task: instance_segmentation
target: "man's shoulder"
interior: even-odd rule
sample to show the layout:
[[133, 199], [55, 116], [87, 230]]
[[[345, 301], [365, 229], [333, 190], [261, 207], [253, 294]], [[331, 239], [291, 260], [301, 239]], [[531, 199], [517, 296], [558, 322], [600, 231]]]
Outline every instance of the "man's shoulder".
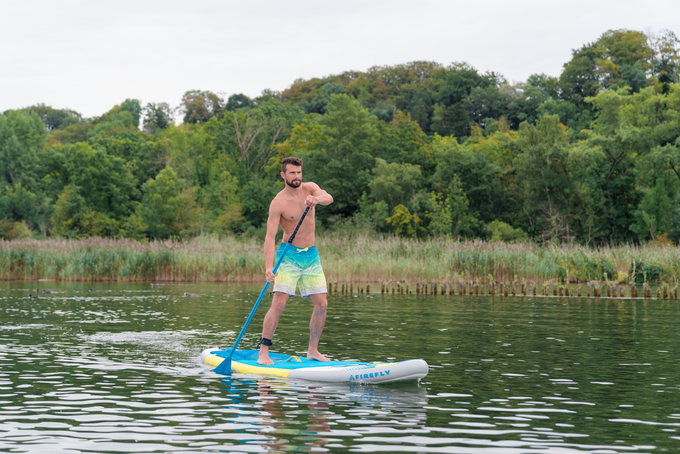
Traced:
[[274, 209], [275, 210], [279, 209], [285, 202], [285, 198], [282, 194], [283, 191], [281, 191], [273, 198], [270, 204], [270, 210]]
[[307, 191], [313, 191], [320, 188], [319, 187], [318, 184], [317, 184], [313, 182], [310, 181], [302, 183], [302, 187]]

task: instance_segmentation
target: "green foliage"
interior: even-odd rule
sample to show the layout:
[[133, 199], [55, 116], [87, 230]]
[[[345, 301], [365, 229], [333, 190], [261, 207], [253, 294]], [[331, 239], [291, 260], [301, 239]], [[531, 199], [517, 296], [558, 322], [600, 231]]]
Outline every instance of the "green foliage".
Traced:
[[[34, 235], [131, 237], [137, 239], [184, 237], [205, 234], [262, 235], [270, 201], [284, 187], [279, 175], [281, 160], [288, 155], [303, 158], [304, 181], [314, 181], [334, 196], [334, 203], [317, 211], [324, 229], [352, 229], [414, 237], [526, 239], [546, 244], [571, 243], [592, 246], [608, 243], [649, 242], [656, 247], [680, 241], [680, 87], [678, 77], [680, 42], [670, 30], [657, 34], [613, 29], [575, 50], [559, 76], [533, 74], [525, 81], [510, 83], [497, 73], [482, 73], [466, 63], [441, 64], [424, 61], [352, 71], [308, 80], [299, 79], [281, 93], [266, 89], [255, 99], [233, 93], [227, 100], [211, 91], [188, 90], [176, 110], [165, 103], [146, 103], [130, 98], [96, 118], [84, 119], [76, 112], [40, 104], [0, 114], [0, 217], [9, 238], [26, 225]], [[553, 263], [538, 257], [542, 273], [565, 276], [568, 269], [587, 269], [586, 264]], [[173, 124], [176, 111], [183, 124]]]
[[87, 208], [86, 201], [82, 194], [83, 190], [77, 186], [68, 185], [57, 199], [55, 205], [53, 221], [54, 225], [54, 234], [68, 238], [96, 236], [101, 237], [114, 237], [118, 230], [118, 224], [115, 220], [104, 214]]
[[7, 112], [0, 116], [0, 178], [7, 183], [20, 183], [30, 189], [34, 189], [38, 175], [38, 160], [37, 155], [46, 142], [47, 134], [44, 124], [37, 114], [18, 110]]
[[326, 209], [319, 211], [322, 217], [330, 215], [351, 216], [358, 208], [358, 202], [363, 192], [367, 192], [370, 179], [370, 172], [376, 163], [373, 154], [375, 143], [379, 136], [378, 119], [374, 116], [369, 116], [369, 112], [350, 96], [341, 94], [332, 96], [325, 115], [318, 119], [319, 128], [311, 127], [305, 134], [295, 138], [296, 142], [307, 141], [311, 147], [304, 149], [298, 149], [304, 160], [305, 177], [317, 183], [334, 196], [334, 203]]
[[408, 199], [412, 197], [418, 186], [418, 178], [421, 174], [420, 166], [405, 163], [403, 164], [394, 163], [388, 164], [384, 159], [376, 158], [376, 167], [372, 170], [374, 175], [369, 182], [368, 186], [371, 190], [371, 197], [377, 201], [385, 201], [390, 209], [394, 208], [396, 205], [406, 203]]
[[634, 275], [632, 265], [629, 275], [633, 275], [636, 283], [657, 283], [664, 273], [664, 269], [659, 263], [649, 260], [645, 260], [638, 258], [635, 262]]
[[43, 121], [48, 131], [63, 129], [72, 124], [79, 124], [82, 120], [82, 116], [78, 113], [69, 109], [55, 109], [44, 104], [39, 104], [23, 109], [25, 111], [37, 114]]
[[7, 240], [21, 240], [26, 239], [31, 237], [31, 230], [27, 224], [23, 221], [18, 222], [10, 220], [11, 219], [5, 218], [0, 221], [0, 238]]
[[431, 234], [436, 237], [446, 237], [452, 235], [452, 222], [453, 224], [451, 205], [451, 199], [450, 195], [445, 198], [443, 194], [432, 192], [429, 200], [430, 210], [425, 214], [430, 220], [429, 227]]
[[136, 99], [126, 99], [121, 105], [120, 110], [121, 112], [125, 111], [131, 113], [133, 120], [133, 124], [137, 129], [140, 124], [140, 120], [142, 112], [141, 102]]
[[316, 113], [323, 114], [327, 112], [327, 106], [331, 101], [331, 95], [346, 94], [346, 90], [341, 85], [331, 82], [324, 85], [320, 90], [316, 92], [311, 100], [303, 105], [305, 109], [308, 113]]
[[368, 198], [367, 194], [364, 192], [359, 201], [359, 209], [354, 218], [358, 226], [366, 228], [371, 231], [379, 232], [384, 230], [387, 225], [386, 220], [389, 215], [389, 209], [388, 204], [384, 201], [377, 201]]
[[496, 220], [487, 225], [486, 227], [488, 238], [493, 241], [512, 242], [525, 239], [526, 237], [525, 232], [518, 228], [514, 228], [508, 224], [501, 221]]
[[174, 115], [174, 111], [167, 103], [161, 102], [163, 103], [148, 103], [143, 111], [144, 117], [143, 123], [144, 129], [147, 133], [153, 134], [158, 131], [165, 129], [173, 123]]
[[385, 219], [385, 220], [392, 228], [395, 235], [400, 236], [411, 236], [415, 234], [415, 230], [411, 224], [418, 221], [417, 217], [411, 214], [406, 206], [400, 204], [394, 208], [392, 216]]
[[209, 91], [191, 90], [185, 93], [181, 101], [180, 110], [184, 113], [183, 122], [190, 124], [203, 124], [215, 117], [221, 117], [225, 108], [225, 101], [218, 95]]
[[245, 108], [245, 109], [253, 107], [253, 101], [247, 96], [243, 94], [234, 94], [229, 97], [225, 106], [224, 109], [230, 111], [234, 111], [238, 109]]
[[[170, 167], [166, 167], [153, 179], [144, 184], [143, 189], [144, 194], [139, 214], [147, 228], [147, 233], [150, 238], [163, 239], [173, 237], [197, 235], [200, 231], [204, 220], [202, 209], [196, 202], [196, 190], [192, 187], [187, 187], [186, 182], [178, 176]], [[141, 224], [139, 220], [134, 221]]]

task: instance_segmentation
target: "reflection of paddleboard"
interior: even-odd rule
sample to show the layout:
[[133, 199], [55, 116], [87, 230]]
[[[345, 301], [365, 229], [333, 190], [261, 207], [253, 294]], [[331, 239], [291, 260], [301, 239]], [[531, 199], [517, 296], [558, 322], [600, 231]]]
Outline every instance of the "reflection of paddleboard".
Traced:
[[[232, 372], [270, 376], [283, 378], [312, 380], [326, 382], [384, 383], [417, 380], [426, 376], [428, 372], [428, 365], [423, 359], [417, 359], [395, 362], [376, 362], [372, 363], [339, 361], [321, 362], [298, 357], [274, 353], [269, 354], [275, 365], [265, 366], [257, 363], [258, 352], [254, 350], [237, 351], [233, 353], [231, 366]], [[200, 355], [207, 365], [218, 366], [228, 355], [230, 350], [219, 350], [207, 349]]]

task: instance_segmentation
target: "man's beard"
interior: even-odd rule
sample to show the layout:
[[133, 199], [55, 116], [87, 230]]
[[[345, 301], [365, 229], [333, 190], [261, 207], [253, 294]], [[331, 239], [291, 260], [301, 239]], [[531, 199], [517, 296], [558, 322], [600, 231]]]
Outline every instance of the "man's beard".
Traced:
[[285, 181], [288, 186], [294, 188], [298, 188], [301, 184], [301, 180], [299, 179], [295, 179], [289, 182], [287, 179]]

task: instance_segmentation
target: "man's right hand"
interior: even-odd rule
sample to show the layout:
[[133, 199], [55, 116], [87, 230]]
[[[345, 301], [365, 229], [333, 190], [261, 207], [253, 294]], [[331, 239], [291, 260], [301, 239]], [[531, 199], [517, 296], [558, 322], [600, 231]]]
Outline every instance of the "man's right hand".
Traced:
[[275, 279], [275, 278], [278, 273], [274, 274], [273, 272], [273, 268], [267, 268], [266, 271], [266, 278], [267, 282], [272, 283], [274, 283]]

